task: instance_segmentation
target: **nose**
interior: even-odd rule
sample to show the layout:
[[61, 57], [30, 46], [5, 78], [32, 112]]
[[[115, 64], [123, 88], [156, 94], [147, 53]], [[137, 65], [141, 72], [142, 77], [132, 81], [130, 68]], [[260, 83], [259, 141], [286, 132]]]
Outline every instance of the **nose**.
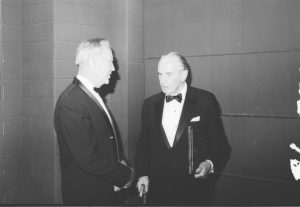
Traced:
[[164, 85], [167, 81], [166, 77], [162, 75], [159, 76], [159, 82], [162, 84], [160, 85]]
[[115, 71], [115, 68], [113, 62], [111, 64], [111, 71]]

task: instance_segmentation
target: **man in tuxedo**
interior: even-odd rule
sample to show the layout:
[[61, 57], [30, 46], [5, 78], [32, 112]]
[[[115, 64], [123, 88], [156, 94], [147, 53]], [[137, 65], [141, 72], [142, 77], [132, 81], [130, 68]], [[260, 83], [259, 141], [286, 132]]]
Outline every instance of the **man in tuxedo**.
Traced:
[[63, 91], [58, 100], [55, 108], [54, 123], [58, 141], [60, 154], [62, 198], [64, 204], [71, 205], [109, 205], [116, 204], [116, 192], [123, 188], [127, 188], [132, 184], [134, 177], [134, 171], [128, 164], [125, 158], [118, 139], [112, 117], [99, 94], [94, 91], [94, 88], [99, 88], [104, 84], [108, 84], [111, 74], [115, 69], [113, 63], [113, 55], [108, 41], [100, 38], [85, 40], [77, 47], [75, 64], [78, 66], [78, 72], [72, 83]]
[[[161, 57], [158, 66], [158, 72], [159, 80], [162, 92], [152, 96], [144, 101], [142, 112], [142, 126], [140, 139], [137, 144], [136, 157], [136, 167], [138, 178], [137, 187], [141, 197], [144, 186], [144, 192], [148, 192], [149, 204], [160, 205], [192, 205], [209, 204], [209, 196], [212, 175], [220, 171], [229, 157], [231, 149], [227, 141], [220, 116], [220, 112], [217, 101], [214, 95], [207, 91], [191, 87], [187, 85], [186, 80], [188, 76], [188, 68], [185, 59], [177, 53], [171, 52]], [[188, 148], [188, 128], [190, 125], [193, 129], [194, 145], [194, 162], [195, 167], [192, 173], [189, 173]]]

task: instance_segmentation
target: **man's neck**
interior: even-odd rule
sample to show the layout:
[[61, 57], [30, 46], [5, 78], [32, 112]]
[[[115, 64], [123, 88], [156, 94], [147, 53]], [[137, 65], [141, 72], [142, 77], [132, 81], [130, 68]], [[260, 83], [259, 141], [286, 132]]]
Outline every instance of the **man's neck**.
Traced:
[[92, 89], [95, 87], [94, 85], [87, 77], [82, 74], [80, 74], [78, 73], [76, 77], [78, 78], [76, 79], [79, 79], [87, 88]]
[[165, 95], [169, 95], [173, 96], [177, 95], [182, 92], [183, 89], [185, 85], [185, 82], [181, 83], [181, 84], [176, 92], [175, 92], [171, 94], [167, 94]]

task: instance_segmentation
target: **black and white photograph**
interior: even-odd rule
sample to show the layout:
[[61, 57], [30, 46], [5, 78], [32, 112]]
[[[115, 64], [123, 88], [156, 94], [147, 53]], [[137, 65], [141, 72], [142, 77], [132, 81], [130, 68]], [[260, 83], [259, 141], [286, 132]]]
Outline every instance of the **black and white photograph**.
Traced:
[[0, 162], [0, 206], [231, 206], [300, 206], [300, 0], [0, 0]]

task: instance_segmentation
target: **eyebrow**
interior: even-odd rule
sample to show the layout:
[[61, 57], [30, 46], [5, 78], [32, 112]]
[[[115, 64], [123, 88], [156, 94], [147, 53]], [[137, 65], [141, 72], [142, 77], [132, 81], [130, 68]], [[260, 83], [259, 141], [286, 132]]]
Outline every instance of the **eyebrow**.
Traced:
[[175, 72], [165, 72], [167, 73], [156, 72], [159, 74], [167, 74], [167, 75], [171, 74], [175, 74]]

